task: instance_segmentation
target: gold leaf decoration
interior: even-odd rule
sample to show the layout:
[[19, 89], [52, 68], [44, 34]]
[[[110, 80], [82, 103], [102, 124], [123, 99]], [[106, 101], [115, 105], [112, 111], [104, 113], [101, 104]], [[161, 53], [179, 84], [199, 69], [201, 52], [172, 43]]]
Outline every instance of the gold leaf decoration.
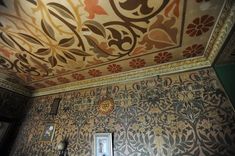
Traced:
[[64, 55], [69, 59], [76, 61], [76, 58], [71, 54], [69, 52], [63, 51]]
[[47, 5], [53, 8], [64, 17], [72, 19], [74, 19], [74, 14], [73, 16], [72, 12], [62, 5], [54, 2], [50, 2], [52, 3], [48, 3]]
[[110, 54], [102, 49], [103, 48], [99, 47], [98, 42], [94, 37], [88, 36], [84, 36], [86, 37], [88, 42], [91, 46], [92, 48], [89, 49], [92, 50], [96, 53], [98, 58], [101, 57], [108, 57]]
[[15, 47], [13, 42], [9, 39], [1, 32], [0, 35], [1, 39], [8, 45], [11, 47]]
[[56, 66], [57, 65], [57, 61], [55, 57], [54, 56], [50, 56], [48, 59], [48, 60], [52, 67]]
[[25, 63], [28, 63], [28, 59], [27, 61], [26, 56], [25, 54], [16, 54], [16, 57], [21, 61]]
[[25, 0], [35, 5], [37, 5], [37, 2], [34, 0]]
[[44, 32], [51, 38], [55, 40], [55, 33], [52, 27], [43, 19], [41, 21], [41, 25]]
[[148, 37], [149, 35], [149, 39], [155, 42], [160, 42], [168, 44], [173, 44], [174, 42], [168, 34], [168, 33], [161, 29], [156, 29], [158, 28], [154, 29], [150, 31]]
[[113, 111], [114, 107], [114, 103], [113, 99], [104, 99], [106, 100], [102, 100], [99, 104], [98, 110], [100, 114], [104, 115], [108, 115], [109, 114]]
[[59, 41], [59, 45], [62, 47], [68, 47], [72, 45], [73, 45], [74, 41], [74, 37], [70, 37], [72, 38], [66, 38], [62, 39]]
[[[41, 70], [45, 71], [49, 71], [47, 72], [50, 73], [52, 72], [52, 69], [46, 65], [46, 64], [41, 62], [36, 59], [35, 59], [32, 57], [30, 57], [30, 60], [35, 63], [35, 67], [36, 67]], [[46, 75], [45, 73], [44, 77]]]
[[105, 39], [106, 35], [105, 30], [103, 26], [99, 23], [95, 21], [89, 20], [87, 21], [85, 21], [84, 24], [85, 25], [93, 32], [96, 34], [103, 36]]
[[71, 52], [76, 55], [81, 56], [89, 56], [91, 55], [79, 49], [70, 49], [67, 51]]
[[107, 53], [111, 55], [112, 55], [114, 50], [116, 49], [113, 48], [108, 46], [106, 42], [101, 42], [99, 45], [99, 47]]
[[20, 36], [30, 42], [36, 44], [43, 45], [40, 41], [33, 37], [29, 35], [21, 33], [19, 33]]
[[42, 48], [38, 49], [35, 53], [35, 54], [42, 55], [46, 55], [50, 54], [51, 50], [52, 49], [46, 48]]
[[86, 66], [88, 67], [94, 65], [100, 64], [104, 62], [103, 61], [95, 58], [92, 59], [94, 60], [88, 61], [88, 64]]
[[64, 63], [67, 63], [66, 59], [62, 56], [60, 54], [56, 54], [56, 56], [58, 59], [59, 60]]

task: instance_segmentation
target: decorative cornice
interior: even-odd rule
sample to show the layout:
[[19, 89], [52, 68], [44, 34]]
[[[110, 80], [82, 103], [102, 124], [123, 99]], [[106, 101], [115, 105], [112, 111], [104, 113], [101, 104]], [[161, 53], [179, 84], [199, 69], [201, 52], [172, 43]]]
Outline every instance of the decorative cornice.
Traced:
[[27, 96], [31, 97], [29, 96], [33, 95], [30, 93], [32, 92], [22, 86], [11, 82], [5, 79], [0, 77], [0, 87], [3, 88], [7, 89], [14, 92]]
[[[206, 52], [205, 53], [205, 57], [212, 65], [214, 62], [216, 57], [220, 51], [232, 28], [235, 22], [235, 1], [231, 0], [226, 1], [226, 2], [222, 11], [219, 19], [217, 23], [217, 26], [214, 31], [208, 43], [209, 45]], [[211, 43], [212, 42], [214, 43]]]
[[227, 42], [224, 48], [223, 48], [219, 57], [217, 61], [216, 59], [216, 64], [234, 63], [235, 61], [235, 43], [234, 45], [235, 41], [235, 31], [233, 31], [232, 33], [231, 31], [231, 36], [228, 41], [228, 44]]
[[36, 90], [33, 94], [33, 96], [40, 96], [49, 94], [53, 94], [62, 92], [75, 90], [87, 88], [94, 87], [111, 84], [127, 81], [136, 80], [154, 76], [159, 75], [169, 74], [179, 72], [196, 69], [204, 67], [209, 67], [210, 65], [208, 61], [206, 61], [204, 57], [196, 57], [198, 58], [193, 58], [181, 61], [174, 62], [166, 64], [149, 67], [143, 68], [140, 69], [127, 72], [114, 74], [106, 76], [96, 77], [97, 78], [88, 79], [76, 82], [73, 82], [65, 84], [40, 89]]

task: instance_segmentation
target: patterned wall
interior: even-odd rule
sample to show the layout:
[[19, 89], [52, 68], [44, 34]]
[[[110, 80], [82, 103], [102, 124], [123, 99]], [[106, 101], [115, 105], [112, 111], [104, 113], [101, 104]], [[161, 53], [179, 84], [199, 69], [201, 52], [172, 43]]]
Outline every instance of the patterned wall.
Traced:
[[[140, 81], [130, 82], [77, 91], [38, 97], [31, 99], [32, 106], [18, 136], [15, 146], [15, 150], [11, 153], [15, 156], [22, 155], [24, 156], [41, 154], [48, 155], [56, 155], [56, 146], [62, 137], [68, 136], [69, 140], [68, 150], [70, 155], [87, 156], [92, 156], [93, 133], [98, 132], [112, 132], [114, 144], [114, 156], [156, 156], [165, 155], [169, 156], [178, 155], [191, 155], [196, 156], [207, 155], [235, 155], [235, 115], [234, 110], [225, 93], [220, 85], [216, 76], [212, 69], [204, 69], [196, 71], [147, 79]], [[46, 122], [54, 122], [56, 125], [55, 136], [52, 142], [44, 142], [40, 141], [40, 136]], [[58, 97], [63, 98], [60, 104], [58, 115], [53, 118], [48, 115], [50, 105], [54, 98]], [[99, 102], [111, 98], [114, 100], [114, 110], [104, 115], [100, 108]]]
[[27, 103], [28, 97], [18, 94], [0, 87], [0, 116], [3, 117], [11, 118], [13, 119], [18, 118], [18, 119], [23, 116], [24, 116], [25, 112], [27, 109]]

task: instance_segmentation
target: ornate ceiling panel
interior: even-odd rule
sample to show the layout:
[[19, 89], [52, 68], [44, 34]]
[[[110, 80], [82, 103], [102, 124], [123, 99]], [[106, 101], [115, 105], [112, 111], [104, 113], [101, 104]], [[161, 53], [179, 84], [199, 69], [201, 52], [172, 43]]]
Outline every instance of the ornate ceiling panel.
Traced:
[[38, 89], [76, 81], [80, 81], [101, 76], [105, 76], [116, 73], [122, 73], [135, 70], [140, 68], [144, 69], [148, 67], [158, 67], [181, 61], [187, 61], [193, 58], [200, 58], [205, 55], [209, 46], [208, 42], [213, 33], [218, 33], [215, 28], [220, 20], [220, 14], [224, 8], [226, 1], [216, 0], [191, 0], [190, 2], [185, 0], [150, 0], [146, 1], [138, 0], [83, 0], [85, 1], [77, 0], [58, 1], [48, 0], [27, 0], [23, 1], [15, 0], [9, 0], [7, 1], [1, 1], [0, 12], [0, 64], [1, 72], [6, 74], [20, 83], [30, 88]]

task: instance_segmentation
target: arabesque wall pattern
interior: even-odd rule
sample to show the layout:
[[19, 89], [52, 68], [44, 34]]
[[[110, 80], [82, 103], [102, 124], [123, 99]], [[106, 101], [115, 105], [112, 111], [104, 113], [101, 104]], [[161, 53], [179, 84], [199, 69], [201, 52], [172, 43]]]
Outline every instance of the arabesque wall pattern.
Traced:
[[[15, 146], [15, 150], [11, 153], [15, 156], [20, 155], [35, 155], [39, 154], [50, 155], [57, 155], [57, 145], [65, 135], [69, 138], [69, 143], [68, 147], [69, 155], [88, 156], [92, 156], [93, 134], [97, 132], [112, 132], [114, 144], [114, 156], [156, 156], [165, 155], [169, 156], [178, 155], [192, 155], [197, 156], [208, 155], [235, 155], [235, 115], [234, 110], [218, 80], [213, 70], [212, 68], [194, 71], [157, 77], [136, 81], [76, 91], [38, 97], [31, 99], [31, 108], [24, 122], [19, 134]], [[56, 126], [54, 138], [52, 142], [40, 142], [40, 136], [46, 122], [54, 122]], [[99, 101], [112, 98], [114, 102], [114, 110], [104, 116], [99, 110]], [[62, 98], [57, 116], [53, 117], [49, 116], [50, 105], [57, 96]]]

